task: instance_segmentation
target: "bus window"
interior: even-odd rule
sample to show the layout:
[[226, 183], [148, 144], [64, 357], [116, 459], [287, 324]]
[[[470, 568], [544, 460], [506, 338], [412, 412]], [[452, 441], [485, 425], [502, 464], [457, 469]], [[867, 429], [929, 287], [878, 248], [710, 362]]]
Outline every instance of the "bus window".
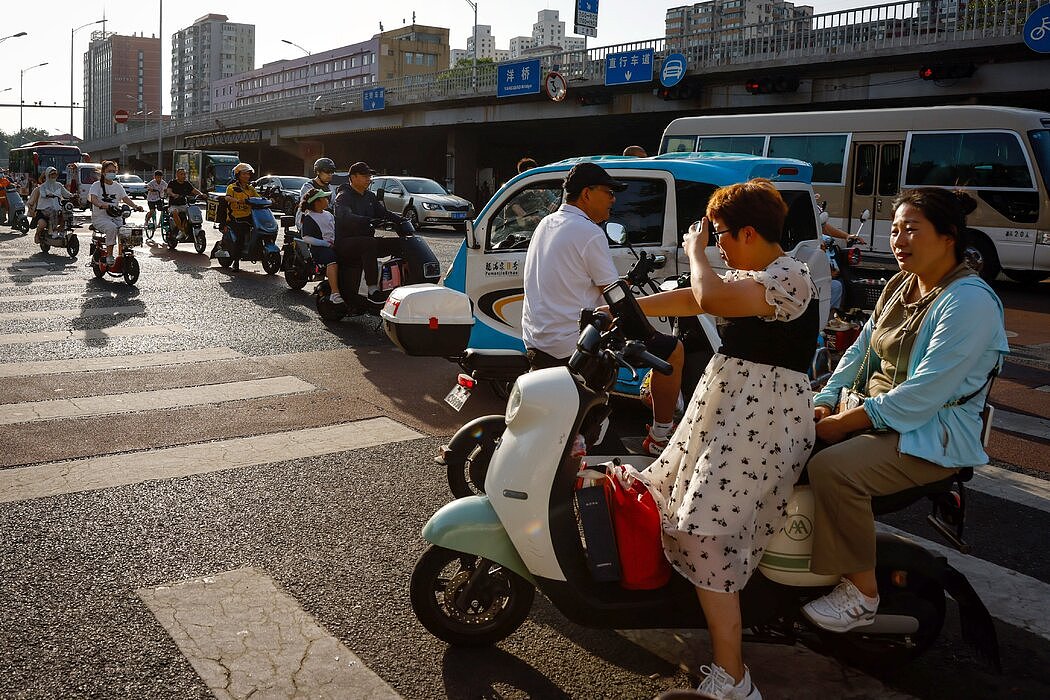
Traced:
[[813, 183], [837, 184], [842, 182], [847, 136], [846, 134], [828, 135], [770, 136], [767, 157], [792, 158], [811, 163], [813, 167]]
[[693, 136], [681, 137], [673, 136], [666, 138], [663, 150], [664, 153], [671, 153], [692, 152], [696, 149], [697, 137]]
[[969, 133], [922, 133], [912, 135], [906, 178], [906, 186], [957, 186], [1032, 189], [1033, 185], [1020, 143], [1014, 134], [998, 132], [973, 132]]
[[697, 152], [714, 152], [737, 153], [761, 156], [765, 145], [765, 137], [735, 136], [727, 137], [701, 137]]
[[1050, 192], [1050, 130], [1035, 130], [1028, 132], [1029, 139], [1046, 189]]
[[[681, 245], [683, 237], [694, 222], [699, 221], [705, 216], [708, 202], [716, 187], [712, 184], [691, 181], [677, 180], [676, 184], [677, 228], [677, 243]], [[712, 245], [716, 242], [713, 237], [708, 245]]]
[[872, 144], [861, 144], [857, 146], [854, 179], [854, 194], [865, 196], [874, 194], [874, 179], [876, 156], [876, 146]]
[[899, 189], [899, 181], [901, 169], [901, 146], [897, 144], [884, 144], [881, 148], [878, 181], [878, 195], [883, 196], [897, 196]]
[[[608, 221], [624, 225], [628, 234], [628, 240], [633, 245], [659, 245], [663, 242], [664, 219], [666, 204], [666, 183], [659, 179], [619, 179], [629, 186], [625, 191], [616, 193], [616, 199]], [[611, 247], [619, 247], [611, 243]]]

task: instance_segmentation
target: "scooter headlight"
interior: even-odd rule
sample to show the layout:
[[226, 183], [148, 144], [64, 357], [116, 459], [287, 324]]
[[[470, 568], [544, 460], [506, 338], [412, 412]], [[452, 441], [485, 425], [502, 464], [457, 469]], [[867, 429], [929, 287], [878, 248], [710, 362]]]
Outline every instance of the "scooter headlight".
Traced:
[[505, 422], [509, 425], [515, 418], [522, 404], [522, 393], [517, 382], [515, 382], [508, 399], [505, 416]]

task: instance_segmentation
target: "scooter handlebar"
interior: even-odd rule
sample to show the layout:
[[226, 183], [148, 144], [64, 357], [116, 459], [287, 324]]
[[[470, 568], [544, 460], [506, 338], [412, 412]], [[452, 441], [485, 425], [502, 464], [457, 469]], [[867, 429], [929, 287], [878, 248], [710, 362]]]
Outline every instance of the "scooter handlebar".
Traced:
[[641, 341], [629, 341], [624, 352], [624, 358], [630, 365], [646, 366], [650, 367], [655, 371], [665, 375], [669, 375], [673, 373], [673, 368], [671, 364], [649, 352]]

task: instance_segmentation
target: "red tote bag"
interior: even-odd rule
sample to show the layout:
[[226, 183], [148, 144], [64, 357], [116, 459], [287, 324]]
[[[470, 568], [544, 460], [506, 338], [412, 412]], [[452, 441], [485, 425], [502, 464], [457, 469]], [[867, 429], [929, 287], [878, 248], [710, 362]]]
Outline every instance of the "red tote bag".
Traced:
[[661, 533], [661, 514], [651, 494], [642, 482], [621, 468], [611, 467], [605, 482], [622, 569], [621, 587], [632, 590], [649, 590], [663, 587], [670, 579], [672, 572], [670, 565], [664, 556]]

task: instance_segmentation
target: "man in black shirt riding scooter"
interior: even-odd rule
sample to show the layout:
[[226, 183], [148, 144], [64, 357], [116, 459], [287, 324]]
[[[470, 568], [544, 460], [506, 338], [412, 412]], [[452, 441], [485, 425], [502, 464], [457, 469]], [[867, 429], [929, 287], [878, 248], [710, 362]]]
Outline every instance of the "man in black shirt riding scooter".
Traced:
[[399, 236], [409, 235], [413, 232], [410, 223], [399, 215], [389, 211], [368, 188], [375, 173], [365, 162], [356, 162], [349, 168], [349, 182], [338, 186], [332, 205], [336, 223], [336, 234], [335, 249], [339, 264], [362, 268], [368, 290], [367, 298], [372, 304], [383, 305], [386, 295], [381, 293], [378, 288], [379, 276], [378, 257], [396, 254], [400, 248], [399, 240], [390, 238], [375, 238], [374, 220], [383, 220], [397, 224]]

